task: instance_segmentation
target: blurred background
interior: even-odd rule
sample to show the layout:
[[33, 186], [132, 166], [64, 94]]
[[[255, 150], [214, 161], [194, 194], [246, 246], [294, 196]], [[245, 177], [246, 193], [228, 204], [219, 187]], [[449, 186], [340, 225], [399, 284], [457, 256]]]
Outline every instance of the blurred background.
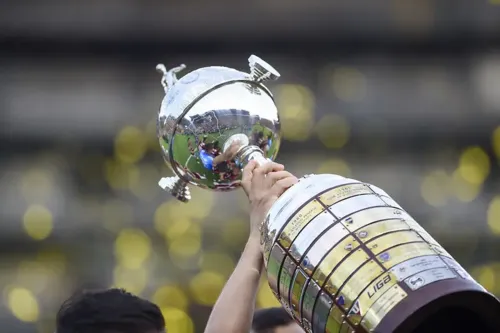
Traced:
[[[185, 62], [190, 70], [203, 66], [223, 65], [247, 71], [247, 58], [254, 52], [279, 69], [283, 79], [271, 86], [281, 111], [285, 139], [278, 160], [299, 176], [308, 173], [336, 173], [380, 185], [404, 207], [489, 290], [500, 296], [500, 1], [405, 0], [347, 1], [226, 1], [90, 0], [77, 2], [57, 0], [20, 0], [2, 4], [0, 15], [0, 281], [1, 290], [0, 320], [6, 332], [52, 333], [55, 314], [61, 302], [78, 288], [124, 287], [160, 304], [172, 333], [201, 333], [211, 308], [239, 256], [247, 237], [248, 207], [243, 193], [214, 193], [193, 189], [193, 201], [187, 205], [176, 202], [157, 186], [159, 178], [170, 174], [160, 155], [155, 133], [155, 117], [163, 95], [156, 64], [163, 61], [169, 68]], [[259, 306], [277, 305], [265, 282], [258, 297]]]

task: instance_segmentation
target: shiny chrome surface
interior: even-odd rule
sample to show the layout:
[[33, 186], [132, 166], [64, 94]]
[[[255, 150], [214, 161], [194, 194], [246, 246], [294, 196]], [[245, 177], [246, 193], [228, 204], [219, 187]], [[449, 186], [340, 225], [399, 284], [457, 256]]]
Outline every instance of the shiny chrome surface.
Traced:
[[166, 92], [158, 114], [157, 125], [158, 137], [164, 159], [177, 176], [170, 179], [162, 179], [159, 186], [169, 191], [180, 200], [185, 201], [190, 200], [178, 193], [187, 192], [187, 183], [213, 190], [226, 191], [239, 187], [241, 178], [241, 170], [250, 159], [257, 159], [262, 163], [269, 159], [273, 160], [277, 155], [281, 141], [279, 115], [271, 93], [261, 82], [278, 79], [279, 73], [261, 59], [255, 56], [249, 57], [250, 74], [226, 67], [212, 67], [200, 68], [179, 79], [175, 76], [186, 67], [182, 65], [169, 71], [162, 64], [156, 67], [163, 75], [162, 84]]
[[354, 332], [369, 332], [377, 327], [381, 320], [413, 293], [428, 285], [452, 279], [463, 279], [475, 282], [469, 274], [405, 211], [384, 191], [375, 186], [335, 175], [310, 175], [284, 193], [272, 207], [261, 229], [261, 240], [269, 284], [273, 292], [287, 310], [307, 332], [321, 333]]

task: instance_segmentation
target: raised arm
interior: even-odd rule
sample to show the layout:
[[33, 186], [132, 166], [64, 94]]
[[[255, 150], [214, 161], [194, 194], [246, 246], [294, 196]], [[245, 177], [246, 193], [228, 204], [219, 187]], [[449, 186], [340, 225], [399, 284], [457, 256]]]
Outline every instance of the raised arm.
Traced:
[[296, 177], [284, 170], [284, 166], [276, 163], [269, 163], [260, 167], [252, 160], [243, 171], [242, 186], [249, 198], [251, 207], [250, 220], [250, 235], [239, 261], [234, 271], [222, 291], [213, 309], [205, 329], [205, 333], [250, 333], [255, 304], [255, 300], [263, 267], [263, 260], [260, 242], [260, 227], [272, 205], [284, 191], [293, 185], [298, 181]]

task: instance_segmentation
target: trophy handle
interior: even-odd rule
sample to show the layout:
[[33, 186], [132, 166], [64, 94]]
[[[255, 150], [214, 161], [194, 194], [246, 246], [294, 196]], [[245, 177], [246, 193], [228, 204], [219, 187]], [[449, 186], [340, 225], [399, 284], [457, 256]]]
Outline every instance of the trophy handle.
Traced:
[[158, 184], [162, 189], [172, 194], [178, 200], [186, 203], [186, 202], [190, 201], [191, 197], [190, 191], [188, 185], [185, 181], [181, 179], [177, 176], [173, 177], [169, 177], [161, 178]]

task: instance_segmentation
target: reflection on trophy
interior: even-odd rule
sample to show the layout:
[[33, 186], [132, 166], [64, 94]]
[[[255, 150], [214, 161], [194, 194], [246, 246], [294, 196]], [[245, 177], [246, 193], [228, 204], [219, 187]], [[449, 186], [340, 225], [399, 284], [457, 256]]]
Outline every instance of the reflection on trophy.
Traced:
[[[262, 227], [262, 245], [269, 284], [279, 301], [307, 332], [321, 333], [380, 332], [425, 332], [441, 326], [446, 333], [446, 325], [459, 319], [468, 325], [473, 324], [477, 332], [500, 332], [500, 302], [480, 285], [397, 203], [383, 190], [373, 185], [335, 175], [308, 175], [281, 196], [271, 209]], [[221, 191], [238, 189], [242, 169], [251, 159], [263, 163], [276, 157], [280, 144], [280, 126], [278, 114], [271, 92], [263, 83], [280, 77], [275, 69], [258, 57], [250, 56], [250, 74], [224, 67], [209, 67], [198, 69], [177, 80], [176, 75], [185, 65], [167, 71], [163, 64], [156, 67], [163, 75], [162, 83], [166, 93], [158, 115], [158, 136], [164, 158], [176, 176], [162, 179], [159, 185], [184, 203], [190, 199], [188, 184]]]

